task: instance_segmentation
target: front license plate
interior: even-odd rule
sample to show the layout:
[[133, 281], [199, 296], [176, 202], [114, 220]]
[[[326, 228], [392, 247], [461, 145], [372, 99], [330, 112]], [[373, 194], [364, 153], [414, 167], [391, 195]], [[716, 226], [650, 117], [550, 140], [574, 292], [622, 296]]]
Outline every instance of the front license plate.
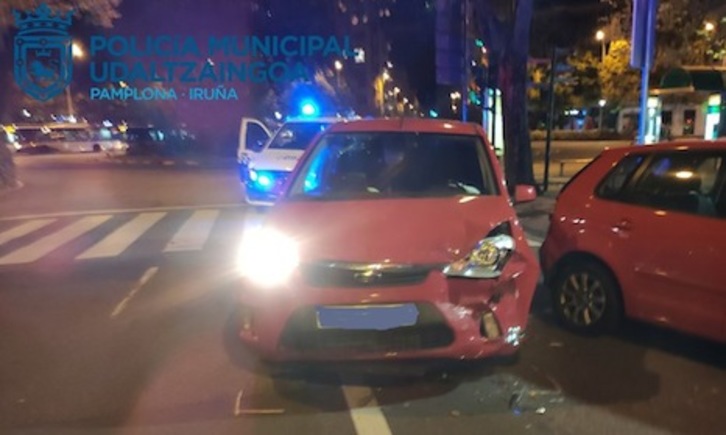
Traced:
[[319, 329], [373, 330], [385, 330], [416, 325], [418, 317], [418, 310], [415, 304], [404, 304], [400, 305], [370, 306], [331, 306], [317, 307], [317, 324]]

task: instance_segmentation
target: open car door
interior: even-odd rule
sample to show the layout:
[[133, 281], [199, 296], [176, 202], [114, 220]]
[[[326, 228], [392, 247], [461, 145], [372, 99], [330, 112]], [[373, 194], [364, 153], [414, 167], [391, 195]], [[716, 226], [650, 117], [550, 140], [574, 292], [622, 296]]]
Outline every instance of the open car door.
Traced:
[[269, 129], [259, 120], [251, 118], [242, 118], [240, 129], [240, 135], [238, 151], [238, 162], [245, 166], [249, 161], [251, 153], [256, 153], [262, 151], [272, 135]]

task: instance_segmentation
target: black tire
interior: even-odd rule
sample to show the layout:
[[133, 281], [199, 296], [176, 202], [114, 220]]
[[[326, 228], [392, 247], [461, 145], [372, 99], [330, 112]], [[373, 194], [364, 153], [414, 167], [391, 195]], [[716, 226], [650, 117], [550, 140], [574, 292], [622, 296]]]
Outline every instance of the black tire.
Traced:
[[94, 144], [93, 147], [93, 152], [96, 153], [100, 153], [102, 150], [100, 145], [96, 144]]
[[597, 335], [614, 332], [620, 325], [623, 315], [623, 304], [619, 286], [616, 279], [608, 269], [594, 261], [577, 260], [564, 265], [553, 281], [551, 287], [553, 310], [559, 323], [565, 328], [576, 333], [591, 335]]

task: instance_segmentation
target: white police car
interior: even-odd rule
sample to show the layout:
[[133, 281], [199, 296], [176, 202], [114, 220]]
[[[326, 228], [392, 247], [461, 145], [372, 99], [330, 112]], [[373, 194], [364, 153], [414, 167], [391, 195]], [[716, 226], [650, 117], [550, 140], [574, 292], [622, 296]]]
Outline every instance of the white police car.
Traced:
[[278, 190], [284, 183], [309, 145], [315, 137], [329, 126], [342, 120], [341, 118], [317, 118], [306, 117], [297, 119], [290, 119], [281, 126], [273, 136], [270, 131], [261, 121], [255, 119], [243, 118], [241, 123], [240, 140], [238, 155], [240, 181], [245, 191], [245, 199], [248, 204], [258, 206], [268, 206], [274, 204]]

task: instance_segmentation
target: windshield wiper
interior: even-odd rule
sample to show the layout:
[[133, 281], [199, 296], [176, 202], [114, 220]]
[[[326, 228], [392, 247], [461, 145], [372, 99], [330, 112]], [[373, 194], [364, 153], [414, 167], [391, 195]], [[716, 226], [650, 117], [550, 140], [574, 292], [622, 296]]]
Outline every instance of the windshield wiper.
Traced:
[[481, 191], [475, 187], [470, 185], [465, 184], [460, 182], [454, 182], [452, 181], [448, 183], [449, 187], [456, 187], [463, 190], [468, 194], [473, 195], [480, 195]]

